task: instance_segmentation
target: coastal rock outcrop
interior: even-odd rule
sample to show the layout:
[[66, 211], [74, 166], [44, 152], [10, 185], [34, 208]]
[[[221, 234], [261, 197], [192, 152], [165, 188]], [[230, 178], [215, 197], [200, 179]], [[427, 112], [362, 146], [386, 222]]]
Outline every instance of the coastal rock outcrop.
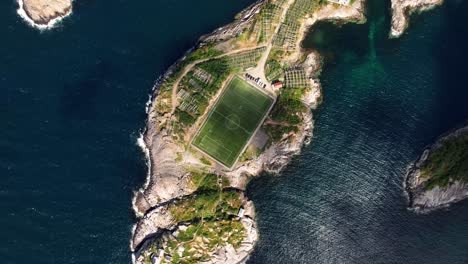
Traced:
[[240, 246], [237, 249], [230, 245], [220, 249], [213, 257], [213, 258], [205, 263], [215, 264], [219, 263], [230, 264], [235, 264], [240, 263], [246, 260], [252, 251], [255, 244], [258, 239], [258, 232], [255, 221], [249, 217], [244, 217], [240, 220], [246, 231], [246, 235]]
[[[150, 259], [155, 263], [160, 263], [163, 259], [168, 260], [167, 249], [177, 243], [188, 248], [187, 254], [191, 253], [195, 256], [199, 254], [210, 258], [202, 263], [232, 264], [239, 263], [247, 259], [255, 244], [258, 239], [258, 230], [255, 221], [255, 212], [253, 203], [247, 199], [244, 195], [241, 195], [242, 205], [242, 212], [232, 220], [240, 223], [243, 229], [243, 234], [242, 239], [236, 247], [228, 243], [225, 245], [215, 245], [210, 247], [210, 240], [215, 238], [203, 238], [197, 237], [178, 243], [177, 241], [183, 239], [188, 236], [188, 230], [201, 227], [197, 223], [185, 222], [177, 223], [170, 213], [170, 203], [162, 205], [148, 212], [137, 224], [134, 228], [134, 234], [131, 243], [131, 249], [134, 253], [134, 263], [146, 263], [144, 259]], [[204, 232], [213, 231], [217, 226], [216, 222]], [[185, 251], [179, 246], [174, 250], [178, 250]], [[157, 237], [156, 242], [152, 241], [153, 237]], [[171, 258], [169, 262], [174, 261]]]
[[440, 208], [446, 207], [462, 200], [468, 198], [468, 184], [460, 179], [449, 178], [447, 184], [443, 186], [437, 185], [428, 188], [431, 178], [423, 175], [422, 170], [430, 162], [430, 155], [442, 147], [449, 141], [459, 137], [468, 133], [468, 126], [465, 126], [454, 131], [440, 138], [432, 145], [426, 148], [416, 162], [409, 167], [406, 175], [405, 188], [409, 198], [409, 207], [418, 211], [426, 212]]
[[401, 36], [408, 26], [409, 22], [409, 18], [411, 14], [418, 12], [422, 12], [433, 8], [443, 3], [443, 0], [391, 0], [392, 19], [391, 24], [390, 37], [395, 38]]
[[152, 235], [173, 228], [176, 223], [168, 211], [166, 207], [160, 207], [151, 211], [142, 218], [135, 227], [133, 239], [131, 241], [131, 247], [132, 251], [136, 250], [136, 246], [140, 245], [146, 239]]
[[69, 15], [72, 11], [72, 0], [19, 0], [19, 8], [18, 13], [28, 22], [34, 26], [41, 28], [47, 28], [53, 26], [54, 23], [63, 18]]
[[[156, 132], [156, 123], [150, 122], [148, 125], [148, 133], [146, 133], [144, 138], [150, 161], [150, 176], [145, 187], [137, 192], [133, 203], [135, 211], [139, 215], [143, 215], [151, 208], [175, 198], [189, 194], [194, 191], [188, 185], [188, 176], [187, 172], [184, 168], [182, 162], [177, 162], [177, 153], [184, 152], [178, 145], [174, 143], [171, 137], [164, 131]], [[155, 131], [154, 134], [150, 132]]]

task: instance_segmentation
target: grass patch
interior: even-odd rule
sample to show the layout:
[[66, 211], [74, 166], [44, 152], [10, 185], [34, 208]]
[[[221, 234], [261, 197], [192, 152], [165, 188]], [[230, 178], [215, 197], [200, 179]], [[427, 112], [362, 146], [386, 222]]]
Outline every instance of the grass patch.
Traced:
[[211, 165], [211, 161], [205, 157], [203, 156], [200, 160], [203, 164], [207, 165]]
[[231, 215], [236, 215], [242, 203], [238, 193], [234, 191], [225, 191], [205, 190], [203, 193], [197, 194], [173, 204], [169, 207], [170, 212], [177, 222], [188, 222], [197, 219], [201, 219], [212, 220], [225, 218]]
[[186, 264], [199, 263], [209, 261], [211, 254], [217, 250], [218, 246], [223, 246], [230, 244], [237, 248], [240, 246], [242, 241], [245, 236], [245, 229], [239, 221], [233, 220], [222, 220], [218, 221], [211, 221], [199, 222], [190, 226], [184, 230], [178, 230], [180, 231], [176, 238], [170, 238], [164, 250], [164, 255], [169, 257], [169, 259], [163, 259], [161, 263]]
[[169, 206], [169, 210], [177, 222], [186, 222], [203, 219], [203, 220], [212, 219], [225, 219], [237, 214], [238, 210], [243, 205], [238, 192], [231, 190], [227, 191], [223, 189], [229, 186], [229, 181], [224, 177], [213, 174], [207, 174], [196, 172], [191, 172], [191, 187], [196, 190], [195, 194], [189, 197], [176, 202]]
[[273, 142], [277, 142], [281, 140], [285, 134], [288, 134], [292, 132], [298, 132], [298, 128], [297, 126], [279, 125], [265, 125], [263, 129], [263, 130], [267, 132]]
[[437, 186], [444, 187], [448, 185], [451, 181], [456, 180], [468, 182], [468, 132], [455, 138], [451, 138], [444, 142], [442, 146], [431, 153], [430, 154], [427, 161], [421, 169], [421, 176], [425, 178], [429, 178], [427, 182], [426, 188], [431, 189]]
[[198, 132], [192, 143], [195, 146], [202, 150], [216, 160], [228, 167], [232, 166], [251, 137], [273, 103], [273, 99], [268, 96], [238, 77], [234, 77], [228, 85], [218, 101], [209, 114], [209, 116]]
[[177, 222], [181, 223], [185, 223], [186, 228], [179, 228], [177, 233], [172, 236], [164, 235], [167, 241], [165, 245], [160, 242], [155, 242], [151, 247], [145, 256], [145, 260], [149, 260], [152, 253], [157, 252], [157, 248], [163, 248], [164, 252], [164, 258], [162, 263], [183, 263], [187, 264], [204, 262], [209, 260], [212, 253], [216, 251], [219, 246], [224, 246], [230, 244], [236, 248], [240, 246], [245, 236], [245, 229], [241, 222], [235, 218], [239, 209], [243, 205], [238, 192], [232, 191], [228, 191], [222, 190], [230, 184], [226, 178], [212, 174], [205, 174], [197, 172], [192, 172], [191, 179], [191, 184], [197, 189], [196, 194], [181, 200], [170, 205], [168, 209]]

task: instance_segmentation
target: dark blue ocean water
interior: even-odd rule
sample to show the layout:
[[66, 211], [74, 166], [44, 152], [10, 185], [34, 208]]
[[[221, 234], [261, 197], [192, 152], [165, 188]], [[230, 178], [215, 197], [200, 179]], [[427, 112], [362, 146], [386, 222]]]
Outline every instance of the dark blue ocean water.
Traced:
[[323, 23], [310, 33], [304, 45], [318, 47], [327, 55], [327, 64], [322, 75], [324, 101], [316, 114], [315, 135], [311, 145], [278, 177], [265, 176], [252, 181], [249, 187], [249, 194], [257, 208], [261, 240], [249, 263], [298, 263], [347, 264], [351, 263], [420, 264], [468, 264], [468, 201], [462, 202], [450, 208], [427, 215], [418, 215], [406, 209], [407, 202], [403, 192], [402, 181], [407, 165], [417, 157], [425, 145], [430, 143], [440, 134], [468, 120], [468, 86], [465, 81], [468, 74], [468, 31], [466, 24], [468, 1], [447, 1], [445, 6], [413, 19], [408, 33], [398, 40], [388, 41], [388, 5], [376, 0], [370, 0], [369, 24], [360, 26], [344, 26], [339, 30], [330, 24]]
[[0, 263], [126, 263], [130, 261], [129, 242], [131, 226], [135, 221], [131, 208], [132, 191], [143, 183], [146, 173], [144, 157], [135, 143], [145, 121], [145, 105], [154, 82], [163, 71], [195, 43], [199, 36], [231, 21], [236, 13], [249, 4], [250, 0], [215, 1], [211, 0], [191, 1], [187, 0], [99, 1], [74, 0], [74, 14], [57, 29], [42, 33], [26, 25], [16, 14], [16, 0], [5, 0], [0, 2]]

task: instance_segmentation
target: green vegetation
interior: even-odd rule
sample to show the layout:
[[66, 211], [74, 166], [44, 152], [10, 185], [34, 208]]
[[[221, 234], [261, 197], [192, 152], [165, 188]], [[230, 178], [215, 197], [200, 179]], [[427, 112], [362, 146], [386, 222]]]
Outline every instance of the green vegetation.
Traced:
[[164, 249], [166, 255], [172, 256], [172, 263], [196, 263], [209, 260], [210, 254], [215, 250], [217, 246], [223, 246], [229, 243], [235, 247], [239, 246], [245, 236], [245, 231], [243, 225], [237, 220], [233, 218], [237, 213], [242, 204], [239, 194], [234, 191], [228, 191], [222, 190], [230, 184], [226, 179], [218, 175], [193, 172], [191, 179], [191, 184], [196, 187], [196, 194], [175, 203], [169, 206], [169, 210], [177, 222], [192, 223], [185, 229], [180, 229], [177, 237], [170, 239]]
[[178, 110], [177, 109], [176, 114], [178, 117], [179, 121], [184, 124], [192, 124], [196, 121], [195, 117], [191, 115], [186, 112]]
[[276, 47], [295, 48], [296, 42], [299, 34], [300, 26], [300, 20], [304, 18], [308, 14], [310, 14], [323, 4], [320, 0], [296, 0], [291, 6], [288, 10], [286, 14], [286, 18], [281, 25], [278, 33], [275, 37], [273, 43]]
[[230, 68], [234, 71], [243, 71], [251, 67], [255, 67], [257, 64], [258, 60], [259, 60], [266, 49], [266, 47], [261, 47], [255, 49], [230, 55], [226, 57], [227, 60]]
[[307, 90], [310, 89], [309, 81], [303, 69], [301, 68], [284, 69], [285, 76], [284, 88], [280, 89], [280, 93], [276, 103], [269, 117], [271, 122], [268, 124], [264, 125], [264, 129], [270, 136], [273, 142], [276, 142], [282, 139], [284, 134], [298, 131], [298, 126], [303, 122], [303, 113], [307, 110], [306, 105], [302, 102], [302, 98]]
[[188, 222], [196, 220], [205, 220], [228, 219], [229, 216], [236, 215], [242, 204], [239, 194], [235, 191], [222, 190], [229, 185], [226, 179], [214, 174], [206, 174], [194, 172], [192, 173], [191, 182], [192, 186], [197, 190], [196, 194], [176, 202], [169, 206], [169, 210], [177, 222]]
[[[247, 68], [255, 66], [265, 48], [260, 48], [219, 58], [209, 60], [198, 64], [188, 73], [184, 76], [179, 84], [178, 89], [179, 105], [175, 115], [178, 121], [171, 124], [171, 126], [174, 138], [182, 139], [186, 128], [192, 126], [200, 116], [204, 114], [211, 98], [216, 94], [230, 74], [242, 71]], [[166, 106], [159, 106], [167, 112], [170, 110], [170, 98], [169, 96]], [[162, 87], [166, 87], [172, 79], [171, 77]], [[191, 55], [190, 58], [194, 57], [197, 58], [202, 55]], [[172, 86], [169, 86], [170, 90], [166, 91], [168, 97]], [[206, 52], [202, 54], [207, 54], [210, 52]]]
[[225, 219], [232, 215], [236, 215], [242, 203], [237, 192], [233, 191], [205, 190], [203, 192], [189, 197], [173, 204], [168, 208], [177, 222], [188, 222], [196, 220], [208, 220]]
[[262, 150], [252, 145], [250, 145], [244, 152], [241, 156], [240, 155], [239, 161], [245, 161], [250, 160], [256, 158], [261, 154]]
[[284, 124], [289, 126], [293, 125], [293, 126], [301, 124], [302, 119], [302, 112], [306, 111], [306, 107], [301, 99], [304, 93], [305, 88], [299, 88], [295, 89], [291, 88], [284, 88], [281, 92], [279, 97], [277, 103], [272, 111], [271, 118], [273, 121]]
[[298, 127], [293, 125], [275, 125], [265, 124], [263, 130], [267, 132], [273, 142], [277, 142], [281, 140], [282, 139], [284, 134], [287, 134], [291, 132], [296, 132], [298, 131]]
[[168, 210], [179, 224], [183, 223], [183, 228], [179, 227], [176, 233], [168, 234], [163, 235], [164, 239], [155, 240], [144, 255], [146, 263], [151, 263], [151, 254], [158, 254], [158, 249], [162, 248], [164, 252], [164, 256], [169, 256], [169, 259], [163, 258], [162, 263], [183, 263], [187, 264], [208, 261], [219, 246], [224, 246], [229, 243], [236, 248], [239, 247], [245, 236], [245, 229], [241, 222], [235, 217], [242, 204], [239, 193], [232, 190], [223, 190], [229, 186], [229, 182], [226, 178], [213, 174], [207, 174], [195, 171], [192, 171], [190, 181], [191, 187], [196, 190], [195, 194], [178, 201], [168, 206]]
[[177, 238], [169, 240], [164, 250], [165, 255], [172, 256], [172, 261], [165, 260], [161, 263], [188, 264], [204, 262], [210, 260], [210, 254], [219, 246], [224, 246], [229, 243], [236, 248], [239, 247], [245, 235], [245, 231], [243, 226], [238, 220], [219, 220], [193, 224], [184, 230], [180, 230]]
[[[193, 70], [183, 77], [178, 87], [178, 95], [179, 105], [175, 113], [178, 121], [171, 124], [173, 138], [178, 138], [182, 140], [186, 128], [192, 126], [201, 115], [205, 112], [210, 100], [221, 87], [223, 82], [232, 71], [229, 66], [226, 58], [219, 58], [200, 63]], [[199, 75], [194, 74], [195, 71], [201, 72], [208, 78], [201, 80]]]
[[[173, 136], [177, 144], [185, 146], [185, 151], [194, 151], [195, 147], [227, 167], [232, 167], [270, 109], [275, 100], [236, 76], [228, 83], [216, 103], [207, 112], [210, 102], [231, 76], [255, 66], [267, 48], [257, 46], [248, 51], [255, 43], [263, 43], [273, 37], [273, 32], [280, 27], [279, 34], [274, 37], [274, 47], [268, 57], [265, 70], [267, 80], [283, 80], [284, 88], [278, 91], [278, 101], [264, 126], [265, 130], [274, 142], [280, 140], [285, 135], [299, 130], [306, 107], [301, 100], [310, 85], [303, 69], [285, 64], [285, 58], [297, 42], [301, 19], [310, 14], [320, 5], [327, 3], [323, 0], [295, 0], [287, 13], [286, 20], [280, 25], [279, 20], [287, 0], [268, 0], [255, 18], [255, 24], [236, 37], [216, 46], [225, 51], [244, 48], [246, 51], [225, 55], [211, 44], [194, 50], [172, 69], [172, 73], [160, 86], [156, 109], [159, 115], [164, 115], [165, 123], [159, 126]], [[213, 253], [226, 244], [232, 244], [235, 248], [239, 247], [246, 234], [244, 227], [237, 215], [243, 203], [239, 192], [230, 188], [227, 179], [218, 175], [195, 171], [195, 167], [202, 170], [209, 170], [206, 166], [186, 167], [190, 174], [189, 188], [196, 191], [190, 195], [181, 197], [165, 205], [179, 227], [164, 233], [162, 238], [157, 238], [144, 255], [146, 264], [151, 262], [151, 254], [163, 254], [162, 263], [196, 263], [209, 261]], [[247, 160], [258, 156], [262, 150], [253, 147], [244, 152], [240, 160]], [[198, 131], [189, 147], [186, 140], [192, 133], [196, 122]], [[204, 156], [200, 158], [202, 164], [211, 165], [211, 159]], [[183, 161], [184, 157], [182, 153], [177, 153], [176, 161]], [[202, 125], [198, 128], [202, 116], [207, 118]], [[175, 109], [174, 116], [166, 115]], [[201, 156], [198, 151], [196, 157]]]
[[442, 146], [431, 153], [430, 154], [427, 161], [421, 169], [421, 177], [429, 178], [427, 182], [426, 188], [431, 189], [437, 186], [445, 187], [452, 181], [456, 180], [468, 182], [468, 132], [466, 132], [456, 138], [451, 138], [444, 142]]
[[206, 46], [198, 48], [189, 54], [180, 62], [176, 66], [168, 78], [164, 80], [160, 87], [159, 91], [158, 100], [158, 104], [156, 108], [159, 114], [163, 114], [169, 112], [171, 108], [172, 102], [171, 97], [171, 93], [173, 86], [174, 82], [180, 77], [184, 70], [187, 66], [195, 61], [203, 59], [211, 58], [222, 54], [222, 52], [216, 49], [211, 45], [206, 45]]
[[234, 163], [262, 120], [273, 103], [273, 99], [238, 77], [234, 77], [230, 82], [215, 106], [212, 109], [207, 119], [193, 140], [192, 144], [226, 166], [231, 167]]
[[210, 58], [221, 55], [223, 52], [216, 49], [212, 46], [210, 45], [206, 45], [208, 46], [201, 47], [197, 49], [193, 52], [188, 55], [185, 60], [185, 64], [190, 64], [191, 62], [203, 59]]
[[279, 19], [282, 11], [283, 10], [283, 6], [286, 2], [286, 0], [277, 0], [273, 1], [268, 1], [262, 8], [255, 20], [255, 25], [253, 28], [253, 32], [257, 37], [257, 42], [260, 43], [269, 39], [273, 34], [275, 29], [275, 25]]
[[[199, 172], [193, 171], [195, 172], [191, 172], [191, 182], [190, 182], [193, 189], [197, 190], [198, 192], [211, 191], [218, 191], [224, 187], [225, 187], [225, 185], [223, 185], [219, 186], [219, 182], [220, 176], [213, 174], [207, 174]], [[226, 186], [228, 185], [230, 183], [227, 183]]]
[[285, 55], [285, 52], [280, 49], [276, 48], [272, 49], [268, 57], [265, 68], [265, 74], [268, 80], [271, 81], [279, 79], [284, 75], [284, 71], [283, 67], [280, 62], [282, 57]]
[[205, 157], [203, 156], [200, 160], [203, 164], [207, 165], [211, 165], [211, 161]]

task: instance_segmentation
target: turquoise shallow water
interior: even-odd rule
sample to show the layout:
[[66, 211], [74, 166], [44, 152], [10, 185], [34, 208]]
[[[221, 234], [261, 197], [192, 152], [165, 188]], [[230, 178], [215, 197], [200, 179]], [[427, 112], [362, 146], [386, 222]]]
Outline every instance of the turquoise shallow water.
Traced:
[[305, 46], [319, 48], [327, 57], [327, 63], [322, 75], [324, 101], [316, 113], [316, 126], [312, 143], [280, 176], [265, 176], [252, 181], [248, 192], [257, 206], [261, 240], [249, 263], [441, 263], [445, 264], [468, 263], [468, 224], [468, 205], [466, 201], [444, 210], [427, 215], [417, 215], [406, 209], [406, 198], [403, 193], [402, 180], [407, 165], [417, 157], [422, 149], [440, 134], [468, 119], [468, 88], [463, 77], [468, 75], [467, 59], [468, 31], [464, 25], [468, 11], [468, 1], [448, 1], [446, 6], [414, 18], [408, 33], [398, 40], [388, 40], [388, 6], [379, 1], [370, 1], [369, 23], [361, 26], [353, 25], [344, 26], [340, 29], [329, 23], [322, 23], [308, 35]]

